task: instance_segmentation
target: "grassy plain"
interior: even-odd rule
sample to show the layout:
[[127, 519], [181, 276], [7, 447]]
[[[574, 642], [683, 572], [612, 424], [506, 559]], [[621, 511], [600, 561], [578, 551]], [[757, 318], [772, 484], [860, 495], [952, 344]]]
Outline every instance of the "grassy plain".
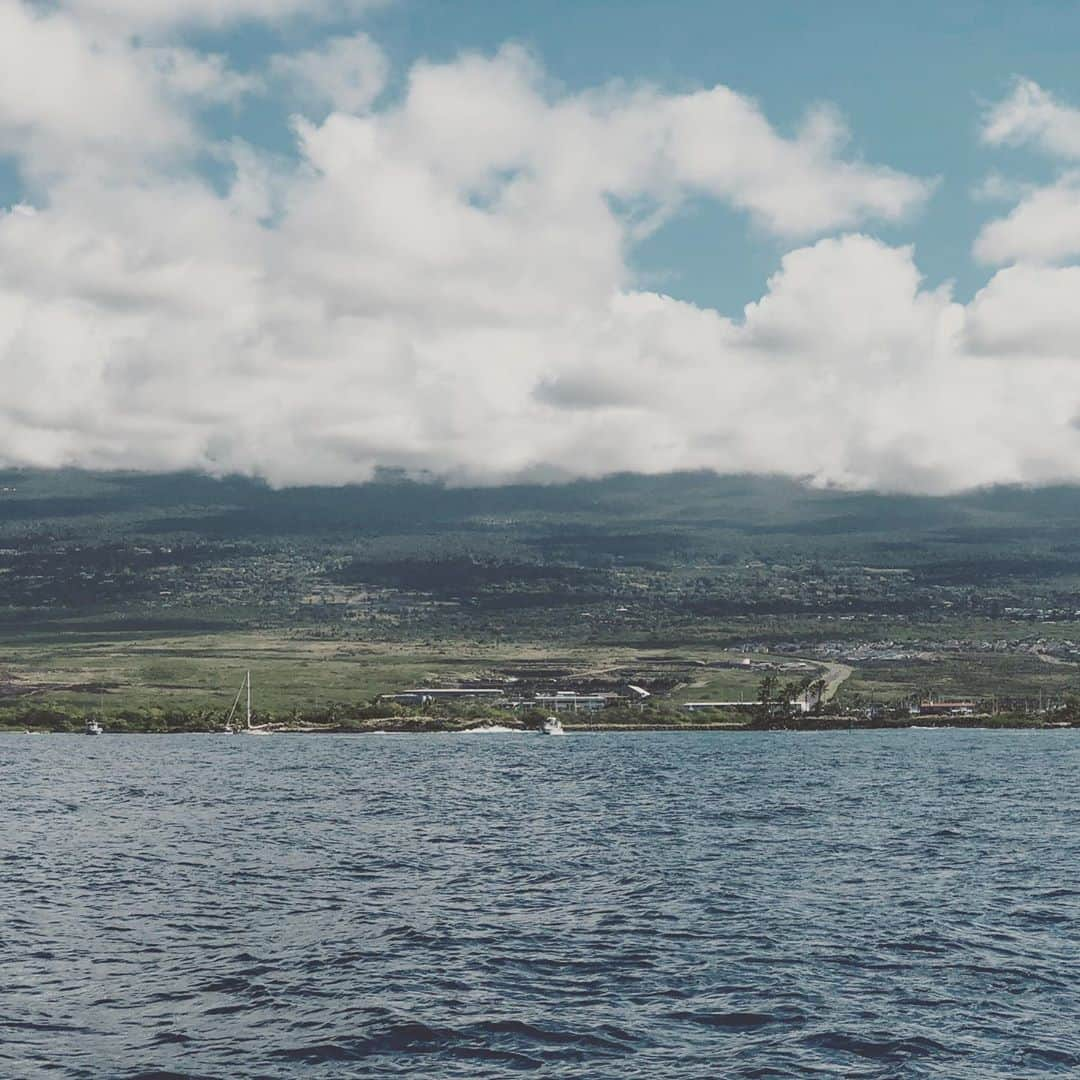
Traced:
[[[504, 684], [507, 676], [534, 668], [558, 671], [551, 688], [569, 688], [597, 678], [622, 686], [643, 670], [670, 674], [670, 682], [657, 699], [675, 706], [688, 701], [755, 701], [764, 666], [745, 670], [736, 665], [746, 654], [687, 643], [684, 647], [654, 650], [612, 645], [451, 641], [436, 644], [338, 641], [294, 631], [262, 630], [175, 634], [73, 634], [0, 637], [0, 722], [12, 721], [27, 707], [57, 708], [109, 718], [140, 710], [226, 713], [247, 670], [252, 672], [255, 707], [259, 715], [274, 717], [370, 702], [380, 695], [423, 685]], [[841, 680], [836, 700], [839, 704], [898, 703], [914, 695], [946, 698], [1061, 699], [1080, 683], [1080, 670], [1073, 663], [1047, 662], [1035, 656], [960, 653], [928, 661], [870, 662], [852, 665], [851, 675]], [[771, 664], [779, 679], [805, 677], [824, 675], [830, 666], [816, 658], [749, 653], [757, 666]]]
[[864, 663], [857, 666], [852, 676], [844, 685], [841, 700], [866, 700], [887, 703], [915, 695], [922, 697], [933, 696], [940, 700], [955, 699], [984, 699], [998, 697], [1032, 702], [1058, 700], [1075, 693], [1080, 685], [1080, 668], [1074, 663], [1047, 663], [1032, 655], [1002, 655], [975, 653], [959, 653], [919, 662]]
[[[7, 699], [0, 698], [0, 716], [13, 714], [18, 704], [63, 707], [109, 716], [148, 706], [179, 710], [228, 709], [247, 669], [251, 671], [257, 710], [276, 715], [368, 701], [381, 694], [417, 686], [505, 680], [507, 672], [534, 665], [560, 670], [559, 686], [670, 660], [668, 652], [644, 653], [633, 647], [557, 646], [541, 643], [482, 643], [459, 641], [426, 646], [412, 643], [334, 641], [293, 632], [267, 630], [174, 635], [42, 634], [29, 638], [11, 635], [0, 638], [0, 674], [6, 679]], [[754, 697], [759, 676], [735, 672], [717, 674], [695, 667], [696, 656], [687, 656], [691, 681], [672, 696], [675, 702], [722, 692], [728, 698]]]

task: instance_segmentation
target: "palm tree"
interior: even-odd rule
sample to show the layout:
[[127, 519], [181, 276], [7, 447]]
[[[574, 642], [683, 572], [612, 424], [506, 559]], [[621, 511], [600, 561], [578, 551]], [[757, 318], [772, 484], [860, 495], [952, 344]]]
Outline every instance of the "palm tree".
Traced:
[[777, 677], [772, 674], [767, 674], [761, 679], [758, 689], [758, 700], [762, 718], [767, 719], [772, 711], [772, 707], [775, 701], [779, 683]]

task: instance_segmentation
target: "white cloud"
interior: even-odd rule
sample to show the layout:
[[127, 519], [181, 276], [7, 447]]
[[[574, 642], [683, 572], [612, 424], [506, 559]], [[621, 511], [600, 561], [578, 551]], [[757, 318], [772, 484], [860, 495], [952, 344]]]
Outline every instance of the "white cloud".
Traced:
[[277, 76], [285, 80], [305, 103], [351, 113], [363, 112], [369, 108], [384, 89], [389, 72], [389, 63], [383, 52], [367, 35], [361, 33], [346, 37], [331, 38], [319, 48], [292, 54], [278, 55], [272, 59], [271, 68]]
[[[999, 176], [984, 186], [984, 193], [1016, 199], [1016, 205], [1008, 215], [988, 223], [980, 230], [973, 249], [977, 260], [994, 265], [1015, 262], [1059, 262], [1080, 255], [1080, 174], [1072, 166], [1047, 185], [1011, 185]], [[1017, 79], [1010, 95], [992, 109], [986, 117], [981, 133], [984, 141], [993, 145], [1031, 146], [1066, 163], [1080, 159], [1080, 110], [1060, 102], [1030, 79]]]
[[796, 140], [780, 139], [754, 103], [724, 87], [664, 103], [667, 123], [660, 128], [675, 181], [733, 202], [748, 211], [774, 233], [801, 237], [829, 229], [848, 227], [868, 218], [900, 220], [922, 204], [932, 185], [891, 169], [838, 159], [848, 134], [830, 110], [811, 112]]
[[1055, 157], [1069, 159], [1080, 159], [1080, 110], [1063, 104], [1032, 80], [1021, 78], [1015, 80], [1012, 93], [992, 109], [986, 117], [982, 130], [983, 140], [992, 145], [1032, 145]]
[[[1002, 270], [968, 308], [922, 285], [912, 251], [860, 235], [820, 235], [911, 213], [928, 193], [927, 183], [847, 154], [844, 128], [828, 110], [813, 111], [794, 138], [780, 135], [753, 101], [722, 87], [683, 95], [623, 86], [576, 94], [550, 86], [538, 64], [518, 48], [412, 69], [403, 98], [377, 106], [381, 60], [364, 39], [328, 43], [320, 55], [278, 64], [323, 100], [314, 117], [296, 120], [297, 162], [272, 162], [239, 141], [228, 148], [236, 175], [228, 191], [215, 190], [188, 160], [210, 145], [198, 129], [198, 104], [250, 92], [251, 85], [205, 54], [117, 42], [69, 14], [31, 18], [25, 5], [0, 0], [0, 12], [19, 36], [7, 55], [37, 46], [40, 66], [55, 77], [69, 62], [82, 93], [51, 93], [46, 74], [26, 64], [0, 73], [0, 144], [39, 176], [40, 204], [0, 213], [0, 463], [249, 471], [282, 483], [360, 481], [382, 464], [492, 482], [528, 476], [702, 468], [785, 472], [843, 485], [938, 491], [995, 481], [1075, 478], [1080, 471], [1080, 370], [1071, 343], [1080, 339], [1064, 317], [1031, 350], [1023, 318], [1033, 295], [1063, 298], [1074, 285], [1068, 271], [1044, 266], [1038, 279]], [[629, 257], [642, 220], [671, 212], [690, 196], [722, 199], [777, 235], [804, 238], [739, 320], [636, 288]]]
[[153, 64], [125, 42], [88, 34], [76, 21], [61, 15], [40, 16], [18, 0], [0, 0], [0, 153], [17, 154], [22, 164], [32, 170], [86, 167], [86, 159], [107, 156], [124, 161], [129, 167], [151, 156], [174, 151], [178, 146], [194, 144], [196, 136], [186, 117], [169, 102], [164, 85], [153, 78]]
[[1070, 366], [1080, 361], [1080, 307], [1075, 300], [1080, 294], [1080, 266], [1054, 267], [1039, 265], [1017, 265], [1002, 270], [977, 294], [970, 305], [967, 333], [970, 346], [976, 352], [1011, 356], [1029, 366], [1032, 358], [1055, 358], [1069, 360]]
[[764, 297], [737, 322], [681, 302], [615, 285], [585, 291], [519, 230], [520, 257], [475, 241], [464, 251], [367, 246], [357, 255], [353, 233], [332, 244], [310, 215], [324, 204], [326, 219], [356, 220], [334, 177], [312, 177], [277, 231], [257, 226], [241, 209], [194, 186], [114, 193], [87, 206], [85, 190], [61, 191], [48, 212], [9, 214], [0, 224], [0, 324], [8, 393], [0, 404], [0, 457], [10, 462], [254, 471], [281, 483], [361, 479], [379, 464], [430, 470], [466, 480], [500, 481], [548, 470], [565, 475], [699, 467], [786, 472], [851, 486], [941, 490], [998, 480], [1039, 480], [1074, 474], [1079, 437], [1069, 422], [1080, 408], [1080, 366], [1053, 361], [1018, 367], [1009, 315], [1024, 298], [1000, 289], [977, 304], [978, 350], [968, 344], [968, 313], [944, 293], [922, 291], [911, 253], [859, 235], [824, 241], [788, 254]]
[[0, 0], [0, 154], [15, 155], [24, 172], [37, 179], [73, 172], [120, 171], [128, 177], [207, 149], [192, 114], [202, 105], [234, 101], [259, 89], [258, 79], [231, 71], [223, 57], [183, 47], [141, 46], [127, 36], [112, 34], [61, 12], [42, 13], [21, 0]]
[[975, 256], [982, 262], [996, 264], [1019, 261], [1057, 262], [1080, 254], [1080, 173], [1068, 173], [1053, 184], [1029, 191], [1006, 217], [990, 222], [981, 229], [975, 244]]
[[452, 65], [418, 66], [412, 73], [408, 100], [397, 124], [397, 134], [460, 184], [481, 186], [499, 173], [517, 170], [544, 183], [553, 197], [604, 194], [626, 199], [647, 196], [663, 200], [695, 192], [719, 198], [751, 213], [764, 227], [779, 235], [805, 236], [874, 218], [895, 222], [919, 208], [933, 185], [897, 171], [841, 158], [846, 132], [829, 110], [812, 111], [796, 139], [781, 138], [752, 100], [724, 87], [676, 96], [649, 90], [611, 90], [549, 100], [538, 65], [518, 48], [505, 48], [493, 58], [467, 57]]

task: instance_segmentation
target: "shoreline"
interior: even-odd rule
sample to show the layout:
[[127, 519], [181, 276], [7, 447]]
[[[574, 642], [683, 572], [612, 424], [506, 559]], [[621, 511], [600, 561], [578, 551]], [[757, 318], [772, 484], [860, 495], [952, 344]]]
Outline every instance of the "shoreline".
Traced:
[[[1080, 729], [1080, 722], [1032, 722], [1019, 718], [997, 718], [988, 716], [949, 718], [955, 722], [921, 723], [858, 720], [851, 718], [824, 718], [818, 723], [793, 721], [782, 723], [754, 724], [713, 723], [689, 724], [578, 723], [563, 721], [566, 734], [634, 733], [771, 733], [792, 732], [805, 733], [881, 731], [886, 730], [1000, 730], [1059, 731]], [[136, 727], [109, 728], [106, 720], [103, 735], [238, 735], [242, 736], [299, 735], [350, 735], [361, 736], [399, 734], [542, 734], [539, 730], [522, 726], [448, 723], [426, 718], [419, 722], [403, 722], [399, 719], [372, 723], [368, 726], [265, 724], [246, 732], [230, 733], [220, 729], [198, 728], [168, 730]], [[85, 735], [80, 729], [39, 728], [35, 730], [22, 726], [0, 728], [0, 735]]]

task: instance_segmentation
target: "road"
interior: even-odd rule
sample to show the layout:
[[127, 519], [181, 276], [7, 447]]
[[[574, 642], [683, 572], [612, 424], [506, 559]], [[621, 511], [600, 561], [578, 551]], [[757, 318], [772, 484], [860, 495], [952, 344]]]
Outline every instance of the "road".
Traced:
[[839, 663], [830, 663], [823, 677], [826, 683], [826, 687], [822, 697], [823, 702], [830, 702], [841, 686], [851, 675], [854, 669], [850, 666]]

